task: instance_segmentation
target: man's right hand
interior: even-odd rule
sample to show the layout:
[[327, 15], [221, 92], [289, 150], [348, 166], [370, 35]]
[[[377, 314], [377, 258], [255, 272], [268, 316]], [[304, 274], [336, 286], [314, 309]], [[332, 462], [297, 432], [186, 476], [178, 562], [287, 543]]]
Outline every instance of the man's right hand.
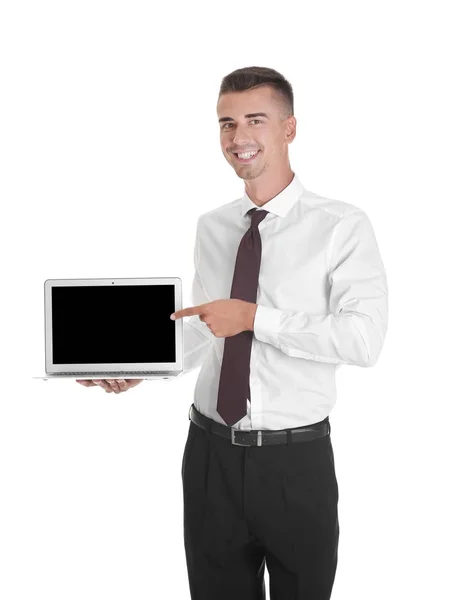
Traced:
[[143, 379], [103, 379], [83, 380], [77, 379], [76, 381], [80, 384], [86, 387], [96, 386], [100, 386], [108, 393], [113, 392], [117, 394], [124, 392], [133, 387], [134, 387], [143, 381]]

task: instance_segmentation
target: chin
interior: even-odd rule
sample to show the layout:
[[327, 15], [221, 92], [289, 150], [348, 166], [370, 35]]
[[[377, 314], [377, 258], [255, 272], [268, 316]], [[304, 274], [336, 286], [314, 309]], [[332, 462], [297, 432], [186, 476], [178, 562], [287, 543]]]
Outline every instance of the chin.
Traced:
[[239, 177], [244, 180], [252, 180], [257, 178], [260, 174], [259, 170], [254, 172], [250, 171], [252, 172], [247, 172], [243, 173], [237, 172], [238, 177]]

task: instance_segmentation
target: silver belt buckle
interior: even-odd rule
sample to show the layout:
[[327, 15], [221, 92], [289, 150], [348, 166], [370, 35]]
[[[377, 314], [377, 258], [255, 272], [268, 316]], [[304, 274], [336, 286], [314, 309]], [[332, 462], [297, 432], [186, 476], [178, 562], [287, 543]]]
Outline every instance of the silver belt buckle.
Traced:
[[234, 445], [236, 445], [244, 447], [248, 447], [249, 445], [250, 444], [245, 444], [239, 443], [235, 441], [235, 435], [236, 429], [232, 428], [231, 429], [231, 443]]
[[[245, 444], [237, 443], [235, 440], [235, 433], [237, 430], [233, 428], [231, 428], [231, 444], [245, 447], [249, 447], [251, 445], [249, 444]], [[257, 445], [258, 447], [262, 446], [262, 431], [258, 429], [257, 436]]]

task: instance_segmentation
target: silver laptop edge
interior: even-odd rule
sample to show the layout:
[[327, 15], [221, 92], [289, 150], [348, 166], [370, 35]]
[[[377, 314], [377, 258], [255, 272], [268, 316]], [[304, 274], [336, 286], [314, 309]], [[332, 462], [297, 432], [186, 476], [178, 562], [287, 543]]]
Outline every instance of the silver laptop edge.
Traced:
[[108, 363], [100, 364], [52, 364], [52, 310], [51, 291], [53, 287], [64, 286], [81, 286], [94, 285], [98, 286], [117, 285], [174, 285], [175, 297], [175, 311], [182, 309], [182, 282], [180, 278], [174, 277], [157, 277], [153, 278], [98, 278], [76, 279], [49, 279], [44, 282], [44, 316], [45, 338], [45, 367], [46, 375], [38, 378], [44, 379], [70, 377], [78, 379], [119, 378], [165, 379], [177, 377], [183, 373], [183, 319], [175, 320], [176, 350], [176, 361], [169, 363], [115, 363], [110, 371]]

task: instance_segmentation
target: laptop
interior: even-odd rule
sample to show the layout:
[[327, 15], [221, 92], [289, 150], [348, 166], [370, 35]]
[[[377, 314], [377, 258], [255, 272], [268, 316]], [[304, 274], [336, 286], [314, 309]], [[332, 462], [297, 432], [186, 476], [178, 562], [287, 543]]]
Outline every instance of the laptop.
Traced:
[[50, 279], [44, 282], [45, 332], [45, 375], [41, 379], [71, 378], [80, 379], [109, 379], [113, 378], [166, 379], [178, 377], [183, 371], [183, 320], [170, 320], [171, 313], [182, 308], [182, 283], [180, 277], [160, 278]]

